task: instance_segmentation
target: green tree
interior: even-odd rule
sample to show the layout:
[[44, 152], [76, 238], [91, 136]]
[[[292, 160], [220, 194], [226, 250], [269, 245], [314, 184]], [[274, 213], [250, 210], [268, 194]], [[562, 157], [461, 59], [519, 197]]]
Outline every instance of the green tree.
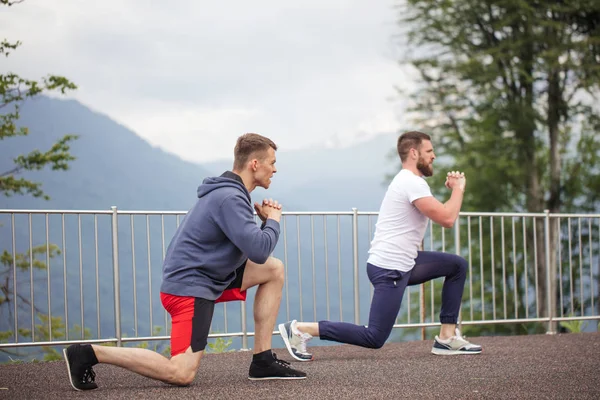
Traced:
[[[27, 136], [29, 132], [28, 128], [19, 126], [20, 108], [23, 102], [47, 92], [59, 92], [63, 94], [77, 87], [63, 76], [50, 75], [37, 80], [26, 79], [13, 72], [0, 73], [0, 140], [5, 140], [19, 136]], [[0, 172], [0, 193], [5, 196], [20, 195], [27, 195], [49, 199], [42, 189], [42, 184], [17, 176], [26, 171], [34, 171], [49, 167], [53, 170], [65, 170], [69, 168], [69, 163], [76, 158], [70, 154], [70, 143], [78, 137], [75, 135], [65, 135], [48, 149], [41, 151], [36, 149], [26, 154], [17, 155], [12, 161], [12, 167]], [[30, 244], [31, 249], [25, 253], [10, 253], [4, 250], [0, 257], [0, 312], [12, 315], [14, 303], [20, 307], [32, 307], [28, 299], [13, 292], [14, 279], [11, 271], [35, 269], [46, 270], [46, 264], [43, 258], [51, 258], [60, 253], [60, 249], [54, 244], [45, 244], [37, 246]], [[57, 329], [66, 330], [61, 319], [51, 318], [32, 305], [41, 324], [35, 326], [36, 338], [41, 337], [45, 339], [61, 337]], [[7, 57], [20, 46], [22, 42], [3, 39], [0, 42], [0, 55]], [[0, 6], [9, 7], [22, 2], [13, 0], [0, 0]], [[15, 335], [13, 331], [0, 332], [0, 340], [6, 340]], [[31, 329], [19, 329], [19, 335], [31, 338]], [[53, 350], [47, 350], [46, 356], [52, 358]]]
[[[421, 79], [412, 108], [417, 120], [433, 135], [438, 155], [450, 156], [453, 165], [466, 172], [468, 184], [463, 210], [494, 211], [564, 212], [597, 210], [600, 203], [600, 142], [596, 138], [600, 129], [600, 117], [597, 104], [600, 80], [600, 3], [593, 0], [487, 0], [407, 0], [401, 18], [401, 26], [407, 29], [411, 52], [406, 61], [416, 68]], [[547, 266], [554, 275], [558, 253], [552, 248], [550, 266], [545, 265], [543, 235], [537, 235], [538, 260], [537, 267], [540, 315], [548, 315], [546, 296], [557, 288], [548, 288], [544, 279]], [[550, 243], [557, 243], [559, 227], [550, 224]], [[442, 173], [432, 185], [433, 190], [442, 187]], [[537, 220], [537, 231], [542, 233], [544, 220]], [[551, 308], [556, 310], [556, 300], [553, 295]]]
[[[4, 112], [0, 113], [0, 141], [13, 137], [29, 135], [29, 129], [17, 126], [20, 110], [20, 104], [24, 101], [49, 91], [57, 91], [63, 94], [70, 90], [77, 89], [74, 84], [62, 76], [50, 75], [39, 80], [33, 80], [24, 78], [15, 73], [10, 72], [0, 75], [0, 109]], [[29, 153], [16, 156], [12, 161], [13, 167], [5, 171], [0, 171], [0, 192], [6, 196], [17, 194], [28, 194], [37, 197], [49, 198], [43, 191], [40, 183], [17, 177], [21, 172], [40, 170], [47, 166], [55, 170], [66, 170], [69, 166], [69, 162], [75, 159], [69, 152], [71, 142], [76, 139], [77, 135], [65, 135], [54, 144], [51, 148], [44, 151], [34, 150]], [[4, 38], [0, 43], [0, 55], [7, 57], [21, 45], [20, 41], [12, 42]], [[0, 0], [0, 5], [11, 6], [21, 1]]]

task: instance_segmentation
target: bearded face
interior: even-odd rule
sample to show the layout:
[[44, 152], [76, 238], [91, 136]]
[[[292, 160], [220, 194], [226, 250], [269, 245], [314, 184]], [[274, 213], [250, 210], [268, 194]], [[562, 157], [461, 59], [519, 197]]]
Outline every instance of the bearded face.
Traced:
[[432, 160], [430, 163], [427, 163], [423, 157], [419, 153], [419, 158], [417, 162], [417, 169], [424, 175], [422, 176], [428, 177], [432, 176], [433, 172]]

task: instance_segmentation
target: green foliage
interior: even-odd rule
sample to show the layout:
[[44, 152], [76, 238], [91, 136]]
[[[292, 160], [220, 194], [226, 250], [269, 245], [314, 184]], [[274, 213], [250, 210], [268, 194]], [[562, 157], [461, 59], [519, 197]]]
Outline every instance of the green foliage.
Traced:
[[[535, 225], [531, 219], [504, 217], [462, 217], [455, 223], [460, 225], [460, 253], [469, 263], [462, 303], [461, 316], [463, 321], [477, 321], [493, 319], [510, 319], [543, 317], [544, 300], [536, 305], [534, 293], [536, 274], [534, 253], [522, 244], [524, 240], [531, 242], [531, 234]], [[566, 220], [560, 222], [560, 248], [558, 255], [557, 316], [585, 315], [585, 310], [592, 306], [591, 293], [595, 294], [594, 305], [598, 304], [597, 291], [591, 289], [590, 285], [597, 276], [591, 275], [598, 246], [588, 238], [597, 232], [598, 225], [589, 225], [590, 220], [584, 219], [580, 226], [575, 222]], [[542, 333], [547, 330], [547, 323], [532, 322], [525, 324], [497, 324], [468, 326], [469, 334], [475, 336], [483, 334], [521, 334]], [[442, 278], [424, 284], [424, 322], [437, 322], [441, 304]], [[455, 252], [455, 239], [453, 229], [445, 229], [434, 225], [433, 238], [425, 237], [424, 250]], [[407, 291], [398, 323], [420, 322], [420, 295], [418, 285], [410, 290], [411, 318], [408, 322], [408, 311], [404, 309], [409, 303]], [[575, 252], [582, 252], [581, 262]], [[435, 334], [435, 329], [428, 330], [429, 334]], [[433, 296], [434, 306], [432, 311], [431, 300]], [[504, 244], [501, 239], [504, 231]], [[479, 236], [481, 228], [481, 243]]]
[[471, 0], [408, 0], [402, 24], [408, 24], [411, 44], [419, 47], [418, 55], [407, 59], [419, 72], [423, 82], [415, 97], [416, 118], [433, 134], [438, 153], [449, 156], [468, 176], [468, 188], [464, 210], [496, 211], [515, 210], [541, 211], [546, 208], [556, 212], [563, 206], [591, 210], [598, 206], [600, 142], [593, 138], [599, 133], [598, 108], [591, 107], [600, 87], [600, 27], [592, 22], [600, 15], [600, 3], [587, 0], [566, 2], [505, 0], [482, 2]]
[[[65, 334], [66, 328], [62, 317], [52, 317], [50, 318], [46, 315], [42, 313], [38, 313], [37, 315], [41, 323], [36, 325], [36, 339], [39, 339], [47, 341], [51, 339], [54, 340], [61, 340], [65, 338]], [[62, 352], [53, 347], [47, 346], [43, 346], [42, 348], [44, 355], [42, 360], [46, 361], [62, 360]], [[73, 329], [78, 328], [75, 325]]]
[[[0, 115], [0, 140], [18, 136], [25, 136], [29, 134], [27, 127], [19, 127], [17, 123], [20, 116], [20, 104], [24, 101], [50, 91], [57, 91], [63, 94], [70, 90], [75, 90], [77, 86], [63, 76], [50, 75], [39, 80], [26, 79], [13, 72], [0, 74], [0, 107], [3, 111]], [[24, 171], [36, 171], [50, 165], [52, 170], [65, 170], [69, 168], [69, 163], [76, 158], [70, 154], [70, 143], [78, 137], [74, 135], [65, 135], [54, 144], [47, 151], [34, 150], [27, 154], [18, 155], [12, 160], [13, 166], [6, 171], [0, 171], [0, 192], [6, 196], [28, 194], [36, 197], [49, 198], [43, 191], [40, 183], [15, 176]], [[21, 45], [20, 41], [12, 42], [5, 39], [0, 42], [0, 55], [7, 57]], [[17, 1], [1, 0], [0, 5], [10, 6], [21, 2]]]
[[[461, 321], [478, 321], [496, 319], [508, 319], [538, 316], [531, 293], [525, 294], [527, 288], [531, 291], [534, 279], [532, 254], [528, 252], [527, 257], [519, 250], [513, 255], [505, 242], [504, 270], [502, 266], [502, 243], [501, 238], [503, 224], [505, 233], [509, 230], [513, 219], [506, 217], [460, 219], [455, 223], [460, 225], [460, 253], [471, 264], [468, 268], [461, 310]], [[410, 287], [405, 294], [402, 311], [397, 323], [439, 322], [443, 282], [442, 278], [422, 284], [422, 303], [421, 299], [421, 286]], [[545, 325], [538, 323], [508, 324], [466, 325], [463, 329], [463, 335], [479, 336], [483, 334], [509, 335], [545, 332]], [[454, 230], [434, 225], [431, 237], [427, 234], [423, 246], [424, 250], [454, 253], [456, 249]], [[426, 328], [426, 338], [431, 338], [439, 332], [439, 328]], [[517, 219], [516, 242], [522, 241], [521, 226]], [[482, 232], [483, 258], [480, 254], [479, 228]], [[420, 339], [421, 331], [412, 332], [403, 330], [402, 335], [416, 334]], [[528, 275], [529, 281], [527, 287], [523, 283], [523, 275]], [[519, 267], [515, 273], [513, 266], [515, 260]], [[424, 314], [422, 321], [419, 313], [422, 306]], [[515, 276], [519, 277], [515, 292]], [[469, 224], [471, 228], [471, 240], [469, 240]], [[527, 272], [524, 271], [523, 265], [528, 265]], [[490, 255], [493, 247], [494, 257]], [[532, 229], [531, 221], [527, 226]], [[410, 303], [410, 321], [408, 308]]]
[[8, 340], [14, 336], [14, 332], [12, 331], [2, 331], [4, 332], [0, 332], [0, 343], [4, 343], [8, 342]]
[[584, 325], [584, 321], [578, 320], [574, 320], [572, 321], [561, 321], [560, 324], [563, 327], [569, 331], [567, 332], [574, 333], [578, 333], [582, 332], [582, 329]]
[[[56, 316], [49, 318], [47, 314], [36, 312], [37, 322], [35, 326], [35, 341], [65, 340], [66, 336], [66, 328], [62, 317]], [[40, 353], [34, 353], [28, 352], [25, 357], [18, 352], [7, 349], [2, 351], [11, 355], [11, 362], [27, 360], [31, 361], [47, 361], [62, 360], [62, 355], [61, 348], [58, 349], [54, 346], [42, 346]], [[90, 339], [92, 336], [89, 328], [85, 328], [82, 335], [81, 325], [75, 323], [69, 331], [69, 339]], [[19, 337], [33, 339], [32, 330], [24, 328], [19, 328]], [[5, 331], [0, 333], [0, 342], [6, 342], [14, 336], [14, 331]]]
[[234, 350], [230, 348], [232, 344], [231, 338], [226, 338], [218, 337], [207, 343], [207, 350], [206, 348], [207, 353], [218, 353], [233, 352]]
[[[29, 297], [20, 293], [15, 296], [13, 289], [13, 267], [18, 271], [27, 271], [31, 269], [43, 271], [47, 270], [46, 260], [51, 259], [61, 254], [60, 248], [52, 243], [36, 246], [32, 246], [28, 253], [18, 253], [12, 254], [5, 250], [0, 255], [0, 303], [0, 315], [8, 314], [12, 316], [13, 305], [15, 301], [19, 310], [30, 311], [31, 305]], [[33, 331], [36, 335], [32, 335], [32, 329], [20, 327], [17, 334], [22, 338], [33, 338], [37, 341], [59, 340], [66, 338], [66, 328], [62, 316], [50, 316], [34, 307], [37, 322]], [[82, 331], [80, 324], [75, 324], [70, 330], [70, 338], [76, 338], [87, 339], [91, 337], [91, 331], [87, 328]], [[51, 346], [42, 346], [43, 360], [57, 360], [62, 358], [61, 353]], [[0, 331], [0, 342], [7, 342], [15, 336], [14, 330]], [[16, 357], [20, 357], [17, 352], [9, 349], [0, 349], [0, 352], [6, 353]]]
[[[598, 96], [600, 85], [600, 3], [592, 0], [557, 1], [547, 0], [494, 0], [483, 2], [472, 0], [407, 0], [399, 25], [408, 31], [409, 44], [415, 49], [404, 60], [418, 71], [421, 81], [413, 97], [412, 113], [420, 129], [432, 134], [438, 160], [436, 170], [458, 169], [466, 173], [468, 183], [462, 211], [477, 211], [584, 212], [597, 211], [600, 204], [600, 156]], [[473, 255], [470, 279], [476, 283], [483, 281], [483, 287], [475, 287], [474, 300], [467, 300], [468, 319], [495, 316], [508, 319], [530, 313], [547, 316], [546, 264], [543, 255], [543, 221], [537, 221], [537, 240], [533, 240], [531, 223], [526, 232], [527, 253], [508, 251], [503, 269], [499, 255], [503, 249], [499, 239], [492, 243], [489, 236], [498, 234], [499, 219], [493, 227], [485, 225], [483, 243], [469, 242], [465, 229], [461, 229], [461, 255], [466, 257], [469, 245]], [[529, 277], [529, 285], [534, 284], [537, 272], [539, 310], [526, 303], [527, 292], [523, 287], [523, 276]], [[429, 179], [434, 195], [448, 196], [443, 186], [444, 173], [438, 173]], [[575, 234], [550, 224], [550, 242], [565, 246], [565, 239], [558, 236]], [[586, 245], [587, 234], [584, 229], [582, 250], [585, 257], [599, 254], [598, 244]], [[551, 266], [568, 260], [566, 253], [551, 252]], [[568, 298], [568, 304], [551, 305], [553, 310], [573, 306], [574, 298]], [[541, 323], [526, 327], [527, 331], [543, 330]], [[497, 309], [489, 308], [496, 295]], [[539, 252], [536, 265], [533, 252], [534, 247]], [[484, 332], [505, 328], [489, 326]], [[576, 282], [581, 278], [576, 271], [572, 278]], [[436, 234], [434, 241], [437, 245], [441, 235]], [[481, 262], [484, 267], [483, 276], [479, 267]]]
[[[0, 73], [0, 141], [30, 134], [26, 127], [18, 126], [20, 106], [24, 101], [48, 92], [57, 92], [64, 94], [68, 91], [76, 89], [76, 85], [64, 77], [55, 75], [49, 75], [38, 80], [28, 79], [10, 71]], [[67, 170], [71, 161], [76, 159], [70, 152], [70, 143], [78, 137], [70, 134], [62, 137], [48, 149], [44, 151], [36, 149], [26, 154], [17, 155], [12, 161], [13, 166], [4, 171], [0, 171], [0, 194], [5, 196], [20, 195], [28, 195], [49, 199], [42, 189], [42, 184], [17, 176], [21, 172], [40, 170], [48, 166], [53, 170]], [[49, 259], [61, 254], [60, 248], [52, 243], [31, 247], [27, 253], [18, 253], [12, 254], [5, 250], [0, 255], [0, 312], [4, 311], [10, 313], [12, 309], [11, 304], [17, 303], [19, 308], [31, 306], [28, 299], [20, 295], [16, 296], [12, 290], [13, 286], [11, 268], [23, 271], [31, 269], [46, 270], [47, 264], [37, 256]], [[34, 327], [35, 338], [43, 340], [65, 338], [65, 327], [61, 317], [50, 317], [36, 310], [37, 319], [41, 322]], [[20, 46], [22, 42], [3, 39], [0, 42], [0, 56], [7, 57]], [[44, 360], [50, 360], [60, 358], [59, 354], [53, 347], [44, 347]], [[0, 332], [0, 341], [7, 341], [14, 336], [14, 331]], [[0, 6], [12, 6], [22, 2], [22, 0], [0, 0]], [[19, 328], [18, 334], [22, 337], [32, 337], [31, 329]], [[89, 331], [85, 330], [83, 336], [89, 336]], [[73, 330], [82, 332], [76, 325]], [[9, 349], [1, 351], [10, 353]]]
[[5, 272], [13, 266], [13, 263], [19, 270], [26, 271], [31, 267], [40, 270], [46, 270], [47, 267], [45, 262], [35, 257], [38, 256], [45, 256], [47, 255], [52, 258], [61, 254], [60, 248], [54, 244], [42, 245], [30, 247], [30, 253], [15, 253], [14, 255], [5, 250], [0, 255], [0, 265], [2, 265], [3, 269], [0, 275]]
[[13, 286], [13, 274], [11, 273], [14, 265], [17, 270], [26, 271], [32, 268], [39, 270], [46, 270], [47, 266], [45, 260], [47, 258], [52, 258], [61, 254], [60, 248], [54, 244], [31, 246], [29, 253], [15, 253], [14, 255], [5, 250], [0, 255], [0, 288], [0, 314], [4, 311], [2, 307], [7, 306], [16, 300], [20, 306], [29, 306], [29, 300], [18, 293], [18, 299], [14, 299]]

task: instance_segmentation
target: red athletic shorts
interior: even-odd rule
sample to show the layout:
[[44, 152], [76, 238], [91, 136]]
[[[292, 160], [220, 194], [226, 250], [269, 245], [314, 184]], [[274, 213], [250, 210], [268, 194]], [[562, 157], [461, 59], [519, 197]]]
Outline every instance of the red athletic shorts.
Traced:
[[184, 296], [178, 296], [160, 292], [162, 304], [171, 317], [172, 321], [171, 338], [171, 357], [183, 353], [191, 346], [193, 352], [201, 351], [205, 349], [213, 315], [215, 303], [240, 300], [243, 301], [246, 299], [246, 291], [240, 291], [245, 267], [245, 263], [236, 270], [236, 278], [227, 288], [219, 298], [213, 301], [207, 299]]

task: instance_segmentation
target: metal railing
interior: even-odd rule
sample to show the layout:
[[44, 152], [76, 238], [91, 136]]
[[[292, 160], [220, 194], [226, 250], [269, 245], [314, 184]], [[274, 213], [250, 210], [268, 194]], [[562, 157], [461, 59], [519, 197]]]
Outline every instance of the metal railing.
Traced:
[[[111, 342], [117, 344], [169, 339], [170, 319], [158, 300], [162, 263], [169, 240], [186, 212], [121, 211], [114, 207], [108, 210], [0, 210], [0, 348]], [[600, 262], [600, 214], [500, 213], [479, 213], [463, 212], [451, 230], [430, 223], [422, 246], [424, 250], [451, 251], [466, 258], [469, 266], [460, 319], [461, 325], [544, 323], [548, 332], [555, 332], [557, 321], [600, 320], [598, 290]], [[285, 262], [286, 278], [278, 322], [293, 319], [305, 321], [329, 319], [366, 324], [372, 289], [364, 267], [378, 213], [354, 210], [347, 212], [285, 212], [282, 219], [280, 240], [273, 255]], [[424, 328], [438, 325], [436, 315], [440, 306], [441, 280], [435, 280], [419, 286], [408, 288], [395, 328]], [[235, 338], [240, 341], [238, 347], [246, 349], [253, 335], [253, 319], [245, 310], [253, 304], [253, 296], [249, 294], [247, 302], [221, 303], [216, 306], [210, 337]]]

